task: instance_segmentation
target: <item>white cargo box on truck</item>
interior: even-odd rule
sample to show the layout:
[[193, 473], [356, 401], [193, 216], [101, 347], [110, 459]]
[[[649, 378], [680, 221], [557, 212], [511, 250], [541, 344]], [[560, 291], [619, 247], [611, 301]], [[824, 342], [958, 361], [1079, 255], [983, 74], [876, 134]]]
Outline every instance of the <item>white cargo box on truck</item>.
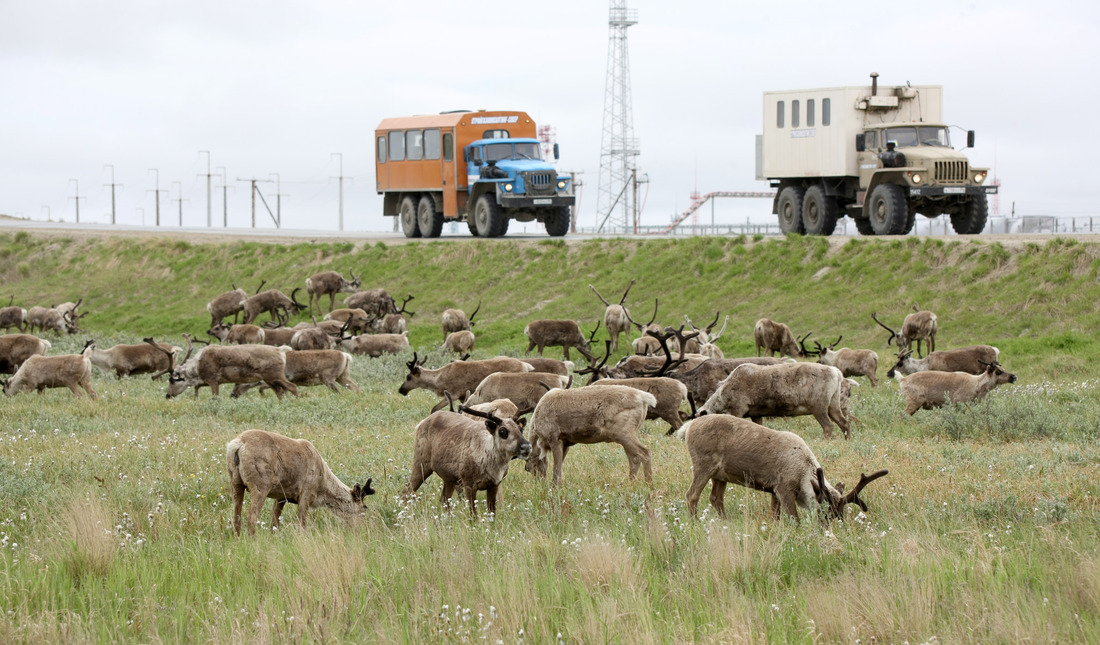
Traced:
[[[896, 88], [884, 88], [891, 94], [871, 96], [872, 88], [868, 86], [765, 92], [763, 100], [764, 126], [762, 148], [762, 164], [758, 164], [758, 180], [781, 177], [821, 177], [858, 175], [858, 152], [852, 143], [867, 126], [880, 123], [942, 122], [942, 86], [931, 85]], [[914, 99], [900, 100], [896, 93], [899, 89], [916, 93]]]

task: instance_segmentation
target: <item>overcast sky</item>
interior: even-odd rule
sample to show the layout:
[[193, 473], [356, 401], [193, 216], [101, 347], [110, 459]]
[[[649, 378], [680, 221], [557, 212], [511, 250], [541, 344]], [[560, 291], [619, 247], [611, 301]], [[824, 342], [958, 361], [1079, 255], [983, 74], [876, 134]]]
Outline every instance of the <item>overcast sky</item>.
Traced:
[[[374, 188], [373, 131], [382, 118], [457, 109], [517, 109], [556, 129], [562, 154], [559, 170], [581, 172], [580, 224], [595, 224], [609, 28], [607, 3], [598, 0], [543, 2], [454, 1], [354, 2], [205, 2], [0, 0], [0, 214], [73, 221], [78, 181], [81, 221], [109, 223], [113, 164], [119, 224], [154, 222], [156, 168], [161, 194], [161, 224], [178, 226], [181, 202], [184, 226], [205, 226], [207, 150], [212, 168], [227, 168], [229, 226], [249, 226], [249, 188], [240, 178], [281, 179], [283, 227], [337, 229], [339, 152], [343, 161], [345, 230], [390, 230]], [[1095, 70], [1100, 62], [1100, 5], [1089, 2], [789, 2], [779, 3], [634, 1], [639, 21], [628, 33], [635, 135], [641, 143], [640, 171], [649, 177], [642, 223], [661, 224], [689, 205], [692, 191], [760, 191], [769, 188], [754, 178], [754, 135], [761, 131], [762, 91], [863, 84], [875, 70], [884, 84], [944, 85], [946, 122], [978, 131], [970, 163], [993, 168], [1002, 185], [995, 207], [1003, 214], [1100, 215], [1094, 188], [1097, 168], [1092, 111], [1100, 102]], [[720, 201], [716, 221], [771, 220], [770, 203], [760, 200]], [[221, 179], [214, 178], [213, 221], [223, 222]], [[264, 183], [260, 189], [275, 210], [276, 183]], [[258, 226], [274, 226], [261, 209]]]

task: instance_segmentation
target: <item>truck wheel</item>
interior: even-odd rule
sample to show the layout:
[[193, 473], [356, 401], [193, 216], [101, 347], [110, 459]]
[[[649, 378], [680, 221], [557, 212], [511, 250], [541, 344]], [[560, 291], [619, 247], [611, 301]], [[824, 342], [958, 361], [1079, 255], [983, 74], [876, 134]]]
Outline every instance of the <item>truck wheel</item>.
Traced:
[[402, 198], [399, 207], [399, 215], [404, 235], [409, 238], [416, 238], [421, 237], [421, 232], [419, 228], [417, 216], [417, 205], [413, 196], [406, 196]]
[[905, 229], [902, 234], [908, 235], [914, 229], [916, 218], [917, 212], [911, 208], [909, 208], [906, 223]]
[[778, 204], [778, 215], [780, 228], [784, 234], [803, 234], [805, 230], [802, 218], [803, 202], [805, 191], [801, 186], [787, 186], [780, 194]]
[[443, 214], [436, 212], [434, 200], [429, 196], [425, 195], [420, 198], [417, 210], [417, 216], [418, 226], [422, 236], [430, 238], [435, 238], [440, 236], [443, 225]]
[[818, 184], [806, 190], [802, 208], [802, 220], [806, 234], [829, 236], [835, 231], [838, 216], [838, 207], [835, 199], [826, 195], [824, 188]]
[[500, 237], [503, 232], [503, 214], [493, 195], [486, 194], [479, 197], [475, 205], [474, 219], [478, 234], [482, 237]]
[[566, 235], [569, 229], [570, 223], [570, 218], [569, 207], [554, 207], [551, 214], [545, 219], [544, 224], [547, 232], [550, 236], [559, 237]]
[[983, 194], [972, 196], [970, 200], [966, 205], [962, 213], [951, 215], [951, 224], [957, 234], [979, 234], [984, 230], [988, 216], [988, 206], [987, 197]]
[[854, 219], [857, 230], [861, 235], [870, 236], [876, 235], [869, 219]]
[[899, 235], [904, 233], [908, 219], [908, 204], [905, 198], [903, 187], [893, 184], [880, 184], [872, 191], [869, 202], [869, 206], [866, 210], [872, 227], [876, 235]]
[[471, 217], [469, 217], [466, 222], [468, 226], [469, 231], [472, 236], [477, 237], [479, 236], [474, 219]]

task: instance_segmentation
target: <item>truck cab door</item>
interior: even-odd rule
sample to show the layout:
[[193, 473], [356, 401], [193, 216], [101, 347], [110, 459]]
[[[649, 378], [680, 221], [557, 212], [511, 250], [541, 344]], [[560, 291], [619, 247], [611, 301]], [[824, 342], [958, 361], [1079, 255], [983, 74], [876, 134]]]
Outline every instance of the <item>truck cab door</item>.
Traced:
[[447, 218], [456, 217], [458, 213], [457, 192], [461, 187], [457, 173], [458, 164], [455, 163], [454, 132], [445, 130], [442, 134], [442, 154], [441, 169], [443, 204], [443, 215]]
[[[870, 182], [871, 178], [878, 169], [883, 166], [879, 156], [882, 150], [879, 131], [869, 130], [864, 133], [864, 150], [857, 152], [859, 171], [859, 189], [861, 193], [865, 191]], [[856, 200], [861, 204], [864, 198], [860, 196]]]

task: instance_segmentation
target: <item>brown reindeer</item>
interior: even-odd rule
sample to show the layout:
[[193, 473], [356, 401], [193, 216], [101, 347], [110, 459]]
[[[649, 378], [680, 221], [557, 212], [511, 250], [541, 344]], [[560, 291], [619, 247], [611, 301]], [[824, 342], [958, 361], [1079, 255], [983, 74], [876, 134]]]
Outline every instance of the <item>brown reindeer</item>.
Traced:
[[473, 312], [468, 318], [462, 309], [448, 308], [442, 314], [442, 326], [444, 337], [445, 338], [452, 333], [460, 331], [472, 331], [472, 328], [475, 324], [473, 319], [479, 311], [482, 304], [481, 299]]
[[[215, 326], [229, 316], [233, 315], [233, 324], [237, 323], [239, 314], [243, 311], [243, 303], [250, 295], [243, 290], [233, 285], [233, 290], [221, 294], [209, 302], [206, 308], [212, 318], [211, 327]], [[255, 293], [259, 293], [267, 281], [263, 279]]]
[[250, 324], [262, 313], [269, 313], [272, 321], [277, 321], [281, 325], [285, 325], [289, 320], [291, 313], [296, 314], [307, 308], [297, 301], [295, 295], [301, 288], [295, 288], [290, 297], [275, 289], [268, 290], [247, 298], [242, 303], [245, 324]]
[[1002, 384], [1017, 382], [1016, 374], [1007, 373], [998, 362], [985, 363], [986, 370], [981, 375], [973, 375], [960, 372], [949, 372], [927, 371], [911, 374], [901, 380], [900, 389], [907, 402], [906, 412], [910, 415], [921, 409], [930, 410], [944, 405], [965, 402], [980, 401], [993, 389]]
[[933, 312], [925, 310], [919, 310], [918, 305], [913, 305], [914, 313], [908, 314], [903, 321], [900, 331], [893, 330], [879, 320], [875, 312], [872, 313], [872, 319], [890, 333], [887, 343], [895, 342], [899, 350], [911, 350], [913, 342], [917, 342], [917, 349], [918, 357], [922, 356], [921, 347], [921, 340], [927, 341], [927, 349], [930, 353], [935, 351], [935, 338], [938, 328], [938, 322], [937, 317]]
[[559, 346], [563, 348], [565, 360], [569, 360], [569, 347], [574, 347], [590, 361], [594, 360], [594, 356], [590, 351], [590, 344], [599, 328], [599, 322], [589, 338], [585, 337], [578, 324], [572, 320], [534, 320], [524, 328], [524, 333], [529, 339], [529, 345], [524, 355], [537, 347], [539, 356], [542, 356], [544, 347], [551, 346]]
[[337, 293], [354, 293], [360, 288], [362, 275], [356, 277], [354, 272], [349, 270], [352, 280], [346, 280], [340, 273], [333, 271], [327, 271], [318, 273], [305, 280], [306, 288], [309, 298], [308, 304], [310, 315], [313, 315], [313, 304], [315, 300], [320, 314], [321, 296], [328, 295], [330, 299], [330, 313], [334, 307], [334, 300]]
[[604, 326], [610, 337], [612, 352], [618, 352], [619, 338], [622, 333], [626, 333], [628, 342], [630, 342], [630, 329], [631, 323], [625, 301], [630, 290], [636, 281], [632, 279], [622, 296], [618, 304], [611, 304], [590, 284], [590, 288], [605, 305]]
[[774, 322], [766, 317], [757, 321], [754, 327], [754, 339], [757, 353], [760, 357], [766, 351], [770, 357], [778, 353], [795, 359], [809, 354], [804, 345], [804, 341], [809, 337], [812, 332], [807, 332], [804, 336], [797, 339], [786, 324]]

